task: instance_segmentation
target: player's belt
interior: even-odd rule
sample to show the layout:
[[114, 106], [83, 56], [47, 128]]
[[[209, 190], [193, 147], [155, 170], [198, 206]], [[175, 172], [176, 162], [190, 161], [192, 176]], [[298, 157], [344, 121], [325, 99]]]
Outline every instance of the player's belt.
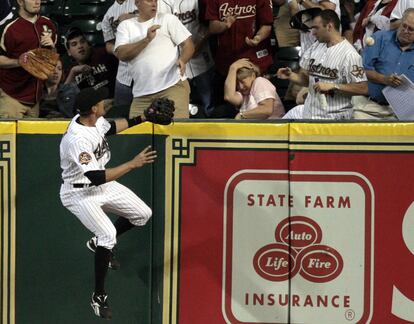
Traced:
[[73, 188], [87, 188], [93, 186], [90, 184], [72, 184]]

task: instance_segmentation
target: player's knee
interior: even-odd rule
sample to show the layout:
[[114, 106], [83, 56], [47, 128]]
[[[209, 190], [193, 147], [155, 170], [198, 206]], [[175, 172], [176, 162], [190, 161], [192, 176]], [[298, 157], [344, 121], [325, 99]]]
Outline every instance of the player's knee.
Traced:
[[107, 229], [104, 235], [100, 236], [98, 236], [98, 246], [100, 246], [104, 247], [108, 249], [112, 249], [116, 244], [117, 242], [116, 237], [117, 233], [115, 227], [113, 227]]
[[130, 220], [133, 225], [137, 226], [141, 226], [145, 225], [152, 216], [152, 211], [150, 207], [146, 206], [142, 207], [141, 206], [139, 213], [136, 218]]
[[152, 211], [150, 207], [146, 206], [145, 210], [144, 208], [143, 217], [143, 221], [145, 225], [152, 216]]

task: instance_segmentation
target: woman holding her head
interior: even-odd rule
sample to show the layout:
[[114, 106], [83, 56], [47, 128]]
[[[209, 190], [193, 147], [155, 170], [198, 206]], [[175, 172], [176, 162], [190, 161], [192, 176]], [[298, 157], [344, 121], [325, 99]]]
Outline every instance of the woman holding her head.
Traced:
[[285, 112], [283, 105], [277, 93], [274, 85], [268, 80], [260, 76], [259, 68], [247, 59], [243, 58], [236, 61], [231, 65], [225, 82], [224, 91], [224, 99], [239, 108], [239, 112], [234, 119], [275, 119], [282, 118]]

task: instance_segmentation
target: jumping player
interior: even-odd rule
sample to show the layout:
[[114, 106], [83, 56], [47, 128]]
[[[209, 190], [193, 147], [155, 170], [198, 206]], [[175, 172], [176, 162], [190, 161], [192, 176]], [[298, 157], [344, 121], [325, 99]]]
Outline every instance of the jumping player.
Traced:
[[[79, 93], [76, 100], [76, 107], [79, 113], [71, 121], [60, 145], [60, 153], [63, 183], [60, 190], [60, 197], [63, 205], [77, 217], [85, 227], [95, 234], [96, 238], [93, 242], [95, 251], [95, 290], [92, 296], [91, 305], [96, 315], [109, 320], [112, 316], [112, 312], [109, 306], [104, 284], [108, 266], [112, 258], [112, 250], [116, 243], [116, 237], [136, 226], [144, 226], [152, 215], [152, 210], [134, 193], [126, 187], [115, 181], [125, 174], [146, 164], [153, 163], [157, 154], [148, 146], [131, 160], [112, 168], [104, 168], [110, 159], [110, 151], [106, 136], [113, 135], [133, 126], [140, 124], [147, 119], [143, 116], [139, 116], [132, 119], [121, 119], [108, 122], [105, 118], [104, 101], [109, 95], [107, 88], [86, 88]], [[114, 225], [105, 212], [110, 212], [119, 216]]]

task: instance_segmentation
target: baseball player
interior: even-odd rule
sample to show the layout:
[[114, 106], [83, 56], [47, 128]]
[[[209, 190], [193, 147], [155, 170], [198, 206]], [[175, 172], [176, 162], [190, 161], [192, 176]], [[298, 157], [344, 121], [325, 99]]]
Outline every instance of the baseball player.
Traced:
[[[95, 252], [95, 290], [92, 296], [91, 305], [96, 315], [109, 320], [112, 316], [112, 312], [109, 307], [104, 285], [109, 263], [112, 259], [112, 250], [117, 241], [117, 236], [136, 226], [144, 226], [152, 215], [152, 211], [139, 197], [126, 187], [115, 181], [125, 174], [135, 169], [154, 162], [157, 153], [148, 146], [131, 160], [112, 168], [105, 168], [111, 155], [106, 136], [115, 134], [146, 121], [146, 116], [139, 116], [132, 119], [121, 119], [109, 122], [103, 118], [105, 113], [103, 100], [109, 97], [107, 88], [85, 88], [78, 94], [76, 101], [76, 107], [79, 113], [72, 119], [60, 144], [60, 152], [63, 183], [60, 190], [60, 197], [63, 205], [77, 217], [85, 227], [95, 234], [94, 246]], [[105, 212], [111, 212], [119, 216], [114, 225]]]
[[[367, 80], [362, 64], [362, 60], [360, 56], [350, 43], [342, 37], [339, 30], [340, 22], [338, 17], [334, 10], [323, 10], [313, 19], [312, 31], [318, 40], [304, 53], [300, 63], [301, 69], [296, 73], [287, 68], [278, 69], [277, 76], [282, 79], [288, 79], [293, 82], [309, 88], [309, 92], [304, 104], [301, 118], [308, 119], [350, 119], [352, 115], [352, 106], [351, 99], [353, 95], [367, 94], [368, 91]], [[297, 114], [292, 115], [298, 118]]]

